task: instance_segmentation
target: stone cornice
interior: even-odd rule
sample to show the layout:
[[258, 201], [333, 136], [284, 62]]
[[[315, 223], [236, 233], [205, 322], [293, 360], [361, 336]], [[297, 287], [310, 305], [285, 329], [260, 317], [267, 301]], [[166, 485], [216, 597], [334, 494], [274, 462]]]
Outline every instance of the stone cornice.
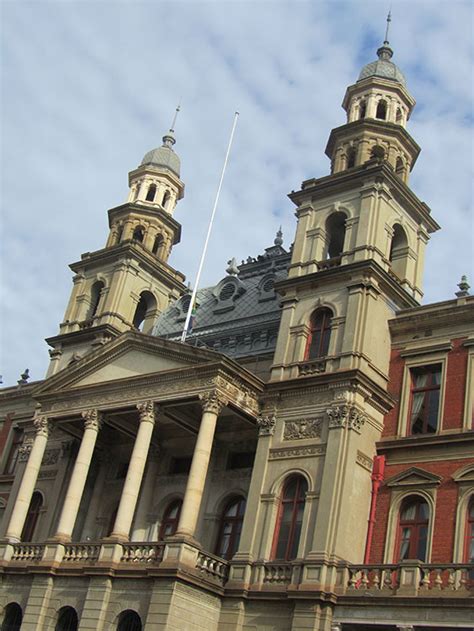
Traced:
[[[474, 296], [469, 296], [466, 301], [459, 303], [457, 299], [430, 304], [432, 305], [424, 305], [404, 310], [398, 313], [395, 318], [389, 320], [389, 326], [392, 333], [396, 335], [407, 331], [414, 332], [417, 326], [432, 329], [446, 325], [453, 329], [453, 330], [461, 325], [467, 325], [470, 334], [472, 331], [472, 324], [474, 317]], [[452, 337], [463, 337], [459, 333]]]
[[104, 325], [92, 326], [76, 331], [66, 333], [62, 333], [45, 339], [48, 345], [55, 347], [59, 343], [67, 342], [69, 344], [76, 344], [82, 342], [86, 342], [91, 339], [96, 339], [101, 333], [103, 337], [114, 338], [118, 337], [122, 332], [114, 326], [110, 324], [102, 324]]
[[381, 454], [393, 451], [404, 449], [413, 450], [413, 448], [419, 449], [437, 447], [443, 449], [449, 446], [461, 443], [472, 443], [474, 447], [474, 430], [468, 431], [460, 431], [456, 433], [449, 434], [445, 433], [434, 435], [423, 435], [403, 437], [387, 437], [376, 443], [377, 452]]

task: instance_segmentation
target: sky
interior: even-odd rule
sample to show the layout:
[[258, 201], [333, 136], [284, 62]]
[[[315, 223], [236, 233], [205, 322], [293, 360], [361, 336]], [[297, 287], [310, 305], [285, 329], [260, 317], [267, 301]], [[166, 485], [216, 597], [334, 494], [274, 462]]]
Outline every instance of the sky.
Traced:
[[[355, 82], [363, 65], [376, 59], [375, 50], [382, 43], [389, 1], [178, 1], [4, 1], [0, 2], [1, 77], [0, 110], [1, 153], [0, 160], [1, 253], [0, 258], [0, 370], [4, 385], [13, 385], [27, 366], [32, 380], [43, 379], [49, 360], [45, 338], [57, 334], [72, 287], [72, 271], [67, 267], [85, 252], [103, 248], [108, 234], [107, 210], [126, 201], [128, 172], [137, 167], [146, 151], [160, 145], [179, 101], [182, 106], [175, 129], [186, 194], [173, 215], [183, 226], [181, 243], [175, 247], [169, 262], [194, 281], [235, 110], [240, 113], [201, 285], [215, 284], [225, 276], [226, 261], [235, 256], [238, 261], [258, 254], [271, 244], [281, 224], [287, 248], [295, 232], [294, 206], [286, 196], [305, 179], [327, 175], [330, 165], [324, 151], [330, 130], [346, 122], [341, 103], [346, 87]], [[422, 149], [409, 184], [443, 228], [428, 243], [423, 303], [452, 299], [462, 274], [468, 274], [474, 287], [473, 238], [473, 3], [469, 0], [392, 0], [391, 44], [395, 62], [406, 75], [408, 88], [418, 102], [407, 129]]]

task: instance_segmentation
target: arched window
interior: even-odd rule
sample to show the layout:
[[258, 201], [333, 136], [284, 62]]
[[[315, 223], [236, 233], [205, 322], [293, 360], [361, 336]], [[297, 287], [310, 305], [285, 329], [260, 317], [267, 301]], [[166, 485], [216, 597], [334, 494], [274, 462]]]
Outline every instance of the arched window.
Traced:
[[97, 281], [92, 284], [91, 291], [90, 306], [87, 320], [88, 319], [92, 318], [96, 315], [100, 300], [102, 291], [104, 287], [104, 283], [101, 281]]
[[376, 117], [377, 119], [386, 120], [387, 112], [387, 102], [383, 99], [378, 102], [376, 110]]
[[161, 523], [159, 534], [159, 540], [163, 540], [166, 536], [167, 537], [174, 535], [177, 529], [181, 511], [182, 505], [182, 499], [178, 499], [171, 502], [166, 509]]
[[142, 631], [142, 625], [140, 617], [135, 611], [131, 610], [126, 610], [120, 614], [117, 627], [117, 631]]
[[[474, 563], [474, 496], [472, 496], [468, 506], [466, 526], [465, 539], [464, 558], [464, 562], [469, 563]], [[470, 581], [474, 581], [474, 570], [469, 571], [469, 577]]]
[[151, 332], [156, 309], [156, 300], [150, 292], [145, 291], [141, 293], [139, 301], [137, 305], [133, 320], [133, 326], [140, 331], [147, 333]]
[[21, 536], [21, 541], [25, 542], [29, 542], [33, 541], [34, 534], [43, 503], [43, 499], [40, 492], [37, 491], [33, 493]]
[[310, 321], [310, 333], [307, 342], [305, 357], [305, 360], [309, 360], [327, 356], [328, 352], [331, 332], [331, 322], [333, 315], [329, 309], [317, 309], [311, 316]]
[[221, 519], [219, 533], [216, 548], [216, 554], [221, 557], [227, 559], [231, 559], [234, 555], [238, 548], [241, 532], [246, 503], [244, 497], [237, 497], [228, 502], [222, 514]]
[[341, 256], [344, 248], [345, 232], [345, 227], [346, 217], [344, 213], [340, 212], [333, 212], [328, 218], [326, 222], [327, 242], [327, 258], [333, 258]]
[[395, 224], [393, 227], [393, 234], [390, 248], [389, 259], [392, 270], [398, 277], [402, 279], [405, 277], [408, 254], [408, 242], [406, 234], [403, 228], [400, 224]]
[[150, 185], [148, 189], [146, 197], [146, 201], [150, 201], [153, 202], [155, 198], [157, 188], [155, 184], [150, 184]]
[[3, 631], [20, 631], [23, 616], [21, 608], [19, 604], [15, 603], [9, 603], [5, 608], [4, 620], [1, 629]]
[[165, 191], [162, 201], [162, 207], [166, 209], [167, 209], [171, 196], [169, 191]]
[[132, 238], [136, 241], [141, 242], [143, 242], [144, 236], [144, 228], [141, 226], [137, 226], [134, 230]]
[[401, 124], [403, 120], [403, 116], [401, 108], [397, 108], [396, 115], [396, 123]]
[[374, 145], [371, 150], [371, 158], [379, 161], [383, 161], [385, 158], [385, 149], [380, 145]]
[[163, 236], [159, 234], [157, 235], [156, 235], [153, 246], [152, 251], [153, 254], [156, 255], [158, 251], [163, 242]]
[[124, 231], [123, 225], [119, 225], [117, 231], [116, 240], [116, 244], [119, 244], [121, 241], [123, 234], [123, 229]]
[[429, 520], [429, 508], [427, 502], [418, 496], [409, 496], [403, 501], [400, 509], [398, 535], [398, 543], [397, 558], [395, 562], [410, 559], [417, 559], [421, 561], [426, 561], [427, 551], [427, 544]]
[[404, 177], [405, 171], [405, 166], [402, 158], [397, 156], [395, 172], [403, 181]]
[[78, 627], [78, 617], [76, 612], [74, 608], [69, 606], [65, 606], [60, 609], [58, 613], [58, 617], [57, 622], [55, 627], [55, 631], [77, 631]]
[[348, 149], [347, 154], [347, 168], [352, 168], [355, 166], [356, 154], [355, 148], [352, 147]]
[[361, 119], [365, 118], [366, 114], [367, 105], [365, 100], [364, 100], [360, 102], [359, 109], [359, 119]]
[[307, 488], [307, 483], [304, 477], [300, 475], [295, 475], [289, 477], [285, 482], [282, 491], [275, 532], [272, 555], [273, 559], [284, 560], [290, 560], [296, 558], [300, 539]]

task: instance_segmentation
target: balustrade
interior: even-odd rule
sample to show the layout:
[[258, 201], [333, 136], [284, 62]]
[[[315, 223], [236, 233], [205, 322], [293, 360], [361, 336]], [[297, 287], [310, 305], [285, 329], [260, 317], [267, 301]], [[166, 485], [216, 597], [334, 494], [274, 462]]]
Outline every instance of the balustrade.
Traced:
[[41, 560], [45, 549], [44, 545], [25, 543], [21, 543], [13, 545], [13, 553], [11, 557], [11, 561], [23, 562], [26, 561], [32, 562]]
[[162, 560], [164, 547], [163, 543], [154, 544], [146, 543], [126, 543], [122, 545], [123, 552], [120, 561], [123, 563], [158, 563]]
[[64, 547], [64, 554], [61, 562], [69, 562], [80, 563], [95, 562], [99, 557], [101, 546], [99, 543], [77, 543], [73, 544], [66, 544]]
[[292, 574], [292, 568], [291, 564], [287, 563], [265, 563], [264, 567], [263, 582], [265, 584], [280, 584], [285, 585], [290, 583]]
[[196, 566], [200, 573], [222, 584], [226, 582], [229, 570], [228, 562], [221, 558], [213, 555], [200, 552], [197, 559]]

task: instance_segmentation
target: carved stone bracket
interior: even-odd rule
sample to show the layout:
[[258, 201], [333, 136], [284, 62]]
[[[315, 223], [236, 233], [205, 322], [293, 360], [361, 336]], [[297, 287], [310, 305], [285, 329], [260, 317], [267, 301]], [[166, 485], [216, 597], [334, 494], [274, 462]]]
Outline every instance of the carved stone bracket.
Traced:
[[18, 453], [18, 461], [21, 462], [26, 462], [28, 459], [32, 449], [33, 442], [32, 440], [28, 440], [23, 443], [19, 448]]
[[137, 407], [139, 414], [140, 418], [140, 422], [149, 422], [153, 424], [155, 423], [156, 417], [158, 410], [158, 408], [152, 400], [138, 403], [136, 407]]
[[337, 405], [327, 409], [327, 413], [329, 420], [329, 429], [332, 429], [344, 427], [360, 431], [366, 420], [366, 415], [364, 414], [354, 406], [344, 405]]
[[86, 410], [81, 413], [82, 417], [84, 420], [84, 425], [85, 429], [91, 429], [99, 431], [102, 425], [103, 421], [102, 413], [101, 413], [96, 409], [92, 409], [90, 410]]
[[286, 421], [284, 427], [284, 431], [283, 440], [297, 440], [313, 438], [320, 438], [321, 436], [323, 422], [322, 418], [317, 418], [313, 419], [304, 419], [292, 421]]
[[212, 390], [212, 391], [201, 394], [199, 394], [199, 399], [200, 399], [203, 412], [210, 412], [219, 415], [223, 408], [228, 404], [228, 400], [223, 398], [216, 390]]
[[274, 413], [273, 414], [262, 416], [257, 417], [257, 423], [259, 430], [259, 436], [270, 436], [274, 434], [276, 422], [276, 417]]
[[37, 436], [43, 436], [48, 438], [51, 430], [51, 424], [46, 416], [36, 413], [33, 422], [35, 428]]

